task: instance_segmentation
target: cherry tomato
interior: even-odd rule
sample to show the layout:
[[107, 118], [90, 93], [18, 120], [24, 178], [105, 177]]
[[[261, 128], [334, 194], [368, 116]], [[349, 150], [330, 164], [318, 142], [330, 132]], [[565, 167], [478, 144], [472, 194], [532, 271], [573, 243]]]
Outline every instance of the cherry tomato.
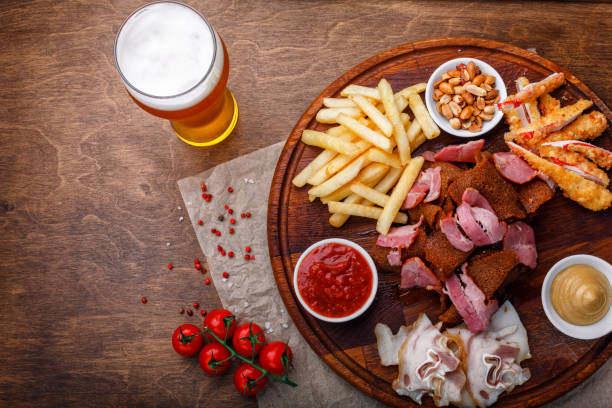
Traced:
[[201, 349], [203, 342], [203, 336], [197, 336], [190, 339], [186, 338], [190, 336], [201, 333], [201, 330], [196, 326], [192, 324], [183, 324], [174, 331], [172, 338], [172, 345], [175, 351], [180, 354], [186, 356], [191, 356], [196, 354]]
[[247, 363], [244, 363], [239, 366], [234, 375], [234, 383], [235, 387], [242, 395], [251, 396], [256, 395], [261, 390], [262, 390], [267, 383], [267, 376], [264, 377], [257, 381], [262, 375], [262, 372]]
[[[214, 343], [210, 343], [204, 346], [199, 355], [199, 362], [202, 369], [207, 373], [213, 375], [217, 375], [225, 372], [229, 368], [230, 362], [229, 358], [231, 354], [221, 343], [216, 342]], [[218, 362], [228, 359], [222, 363]]]
[[[226, 331], [225, 320], [229, 320], [231, 316], [233, 318], [228, 330], [227, 331], [227, 340], [231, 339], [235, 329], [236, 325], [236, 320], [232, 313], [227, 310], [223, 309], [217, 309], [208, 313], [204, 321], [204, 327], [209, 329], [218, 337], [223, 341], [226, 337]], [[206, 332], [208, 338], [213, 341], [217, 341], [213, 336]]]
[[253, 350], [250, 338], [250, 334], [252, 333], [257, 342], [255, 344], [255, 355], [259, 354], [265, 342], [265, 335], [260, 327], [253, 323], [244, 323], [236, 328], [233, 337], [233, 345], [236, 352], [243, 356], [250, 358], [253, 356]]
[[286, 370], [285, 368], [289, 366], [289, 363], [293, 361], [293, 354], [291, 348], [282, 342], [277, 341], [275, 342], [271, 342], [265, 345], [260, 352], [259, 359], [261, 367], [270, 372], [277, 375], [283, 375]]

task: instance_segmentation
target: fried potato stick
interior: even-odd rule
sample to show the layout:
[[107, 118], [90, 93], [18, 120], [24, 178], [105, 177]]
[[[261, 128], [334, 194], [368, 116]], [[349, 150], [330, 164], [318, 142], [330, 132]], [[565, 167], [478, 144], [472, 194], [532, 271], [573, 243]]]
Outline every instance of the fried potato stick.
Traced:
[[341, 91], [341, 96], [347, 97], [353, 95], [361, 95], [375, 100], [380, 102], [380, 95], [378, 89], [357, 85], [352, 84], [349, 85]]
[[360, 95], [351, 96], [351, 100], [360, 108], [363, 113], [371, 119], [371, 120], [385, 136], [390, 137], [393, 132], [393, 126], [391, 122], [366, 98]]
[[353, 118], [350, 117], [343, 114], [338, 115], [338, 122], [354, 133], [376, 146], [387, 152], [391, 152], [393, 147], [389, 138], [386, 137], [380, 133], [369, 128]]
[[376, 230], [381, 234], [387, 234], [395, 216], [398, 212], [408, 192], [414, 183], [420, 171], [424, 161], [423, 157], [419, 156], [412, 158], [408, 164], [404, 169], [402, 175], [394, 189], [378, 220]]
[[355, 159], [341, 171], [323, 183], [315, 187], [311, 188], [308, 192], [310, 194], [317, 197], [322, 197], [330, 194], [355, 178], [361, 169], [369, 164], [370, 160], [363, 154]]
[[337, 137], [329, 136], [331, 135], [325, 133], [307, 129], [303, 131], [301, 139], [303, 143], [314, 146], [320, 147], [327, 150], [331, 150], [341, 154], [354, 155], [358, 153], [358, 147], [356, 144], [348, 142]]
[[327, 108], [321, 109], [317, 112], [316, 119], [319, 123], [329, 124], [338, 123], [337, 118], [339, 114], [344, 114], [348, 116], [353, 118], [357, 118], [361, 116], [361, 112], [358, 108], [354, 107], [346, 107], [342, 108]]
[[351, 183], [350, 189], [353, 193], [357, 194], [367, 200], [381, 207], [384, 207], [388, 201], [389, 197], [385, 194], [381, 193], [374, 189], [363, 184], [358, 182], [353, 182], [355, 183]]
[[328, 108], [355, 108], [357, 107], [355, 103], [349, 99], [347, 98], [324, 98], [323, 101], [323, 105]]
[[[357, 156], [368, 150], [371, 146], [371, 144], [364, 140], [358, 140], [355, 144], [357, 148], [356, 154], [348, 155], [341, 154], [335, 157], [323, 166], [310, 177], [309, 177], [306, 182], [316, 187], [341, 170]], [[356, 136], [350, 135], [354, 137]]]
[[[385, 176], [379, 181], [372, 183], [376, 191], [383, 193], [387, 193], [398, 181], [402, 173], [402, 169], [391, 168]], [[331, 216], [329, 220], [330, 224], [335, 227], [338, 228], [342, 227], [350, 217], [350, 215], [337, 213]], [[372, 203], [353, 193], [348, 196], [344, 201], [346, 203], [361, 203], [364, 205], [372, 205]], [[370, 183], [361, 182], [366, 185]]]
[[418, 121], [424, 134], [427, 139], [432, 139], [436, 137], [440, 134], [440, 130], [431, 117], [428, 112], [420, 96], [416, 94], [409, 94], [408, 99], [409, 105], [411, 109], [415, 116], [416, 121]]
[[[348, 215], [352, 215], [375, 219], [380, 219], [383, 209], [371, 206], [367, 206], [359, 204], [349, 204], [342, 202], [333, 201], [328, 203], [328, 208], [331, 213], [339, 213]], [[403, 224], [408, 223], [408, 216], [404, 213], [397, 212], [392, 222]]]
[[388, 165], [392, 167], [398, 168], [402, 168], [400, 160], [396, 155], [387, 153], [377, 148], [372, 148], [367, 151], [367, 156], [370, 160]]
[[397, 107], [394, 98], [392, 89], [388, 81], [383, 78], [379, 82], [378, 87], [385, 110], [385, 115], [393, 126], [393, 134], [398, 148], [399, 156], [402, 165], [406, 165], [409, 161], [411, 152], [410, 149], [410, 144], [404, 127], [401, 121]]
[[389, 166], [379, 163], [372, 163], [362, 169], [355, 179], [339, 188], [329, 195], [320, 198], [324, 204], [330, 201], [340, 201], [342, 200], [351, 194], [350, 185], [355, 182], [360, 182], [369, 185], [377, 182], [389, 171]]

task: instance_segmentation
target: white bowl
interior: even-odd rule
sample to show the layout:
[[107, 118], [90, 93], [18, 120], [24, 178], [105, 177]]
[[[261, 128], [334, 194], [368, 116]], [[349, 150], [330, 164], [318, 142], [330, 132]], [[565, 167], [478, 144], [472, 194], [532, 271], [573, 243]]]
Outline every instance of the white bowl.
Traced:
[[[376, 294], [378, 286], [378, 279], [376, 266], [370, 255], [359, 245], [349, 240], [338, 238], [330, 238], [318, 242], [312, 245], [302, 253], [295, 266], [293, 280], [294, 291], [300, 303], [304, 309], [313, 316], [323, 321], [335, 323], [345, 322], [353, 319], [364, 313], [372, 303]], [[324, 316], [311, 309], [303, 299], [298, 288], [298, 270], [303, 260], [311, 251], [320, 246], [329, 243], [334, 243], [348, 246], [358, 251], [363, 256], [370, 268], [372, 275], [372, 289], [368, 298], [361, 308], [349, 315], [341, 317], [335, 318]]]
[[570, 266], [578, 264], [582, 264], [590, 266], [603, 273], [612, 285], [612, 265], [605, 261], [595, 256], [581, 254], [567, 257], [559, 261], [550, 269], [545, 278], [542, 287], [541, 295], [543, 307], [546, 315], [550, 321], [558, 330], [571, 337], [587, 340], [601, 337], [612, 331], [612, 307], [602, 319], [597, 322], [590, 325], [580, 326], [569, 323], [561, 318], [552, 305], [550, 295], [552, 283], [557, 274]]
[[496, 126], [503, 117], [503, 113], [497, 108], [492, 120], [488, 121], [484, 121], [480, 132], [472, 132], [462, 129], [456, 130], [450, 126], [449, 121], [436, 110], [436, 102], [433, 98], [433, 94], [434, 90], [433, 85], [435, 81], [441, 79], [443, 73], [453, 69], [461, 63], [466, 64], [471, 61], [478, 66], [483, 74], [491, 75], [496, 78], [495, 89], [499, 90], [500, 101], [507, 97], [507, 92], [504, 81], [498, 72], [488, 64], [480, 60], [473, 58], [458, 58], [446, 62], [437, 68], [430, 77], [427, 83], [425, 94], [426, 105], [430, 114], [439, 127], [449, 134], [460, 137], [469, 138], [479, 136], [489, 131]]

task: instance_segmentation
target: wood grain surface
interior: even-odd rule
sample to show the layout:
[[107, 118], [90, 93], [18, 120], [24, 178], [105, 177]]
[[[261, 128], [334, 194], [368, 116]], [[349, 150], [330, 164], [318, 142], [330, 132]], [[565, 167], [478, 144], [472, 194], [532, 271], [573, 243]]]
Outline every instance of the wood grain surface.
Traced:
[[[337, 77], [367, 57], [406, 42], [444, 36], [473, 36], [508, 42], [523, 48], [531, 48], [572, 71], [610, 106], [612, 93], [608, 78], [612, 59], [612, 4], [544, 2], [314, 1], [186, 1], [204, 13], [224, 39], [231, 58], [230, 84], [241, 109], [236, 134], [212, 149], [195, 149], [180, 142], [171, 132], [168, 123], [144, 113], [129, 99], [113, 66], [112, 51], [114, 37], [125, 16], [144, 2], [133, 0], [5, 0], [0, 3], [0, 346], [0, 406], [221, 406], [254, 407], [257, 402], [239, 397], [232, 387], [230, 374], [215, 379], [203, 375], [195, 359], [183, 359], [170, 349], [170, 334], [178, 324], [202, 319], [178, 315], [177, 310], [196, 300], [209, 310], [219, 305], [213, 286], [206, 287], [191, 265], [201, 252], [189, 223], [178, 223], [181, 201], [176, 180], [287, 138], [294, 124], [315, 97]], [[146, 305], [139, 303], [142, 296], [149, 297]]]
[[[377, 296], [368, 310], [356, 320], [341, 324], [329, 324], [310, 316], [300, 305], [293, 290], [293, 275], [297, 258], [311, 245], [320, 240], [339, 236], [356, 242], [366, 249], [372, 248], [378, 235], [373, 220], [354, 217], [339, 230], [328, 224], [329, 212], [326, 206], [308, 201], [307, 188], [297, 188], [290, 182], [321, 150], [299, 142], [305, 128], [322, 131], [331, 126], [316, 122], [315, 115], [323, 105], [323, 97], [339, 97], [341, 90], [351, 83], [375, 87], [381, 78], [386, 78], [397, 91], [419, 82], [424, 82], [439, 65], [458, 56], [479, 59], [491, 65], [501, 74], [511, 94], [514, 79], [524, 75], [534, 83], [554, 72], [564, 72], [568, 84], [552, 93], [566, 105], [581, 99], [593, 100], [595, 108], [612, 120], [612, 111], [577, 78], [552, 62], [525, 50], [490, 40], [463, 38], [451, 38], [409, 43], [375, 55], [342, 75], [317, 97], [296, 124], [281, 154], [271, 188], [268, 219], [269, 250], [275, 275], [281, 295], [296, 325], [313, 348], [335, 371], [364, 392], [388, 404], [400, 407], [417, 405], [407, 398], [398, 396], [390, 385], [397, 376], [397, 367], [381, 367], [378, 357], [374, 329], [377, 323], [387, 324], [395, 332], [403, 325], [411, 325], [421, 313], [426, 313], [435, 322], [440, 311], [439, 295], [420, 291], [398, 291], [398, 274], [380, 272]], [[541, 285], [548, 270], [563, 257], [579, 253], [588, 253], [608, 260], [612, 259], [610, 232], [612, 228], [611, 211], [593, 212], [583, 208], [558, 194], [543, 206], [529, 222], [534, 227], [538, 249], [538, 266], [508, 287], [505, 294], [515, 306], [528, 333], [532, 357], [524, 365], [531, 370], [531, 379], [508, 396], [500, 399], [496, 407], [515, 407], [538, 406], [568, 392], [595, 371], [612, 353], [612, 334], [597, 340], [581, 341], [563, 335], [549, 323], [542, 308], [540, 296]], [[487, 134], [485, 148], [488, 152], [507, 151], [503, 136], [508, 127], [502, 122]], [[446, 145], [465, 141], [442, 132], [440, 137], [427, 142], [414, 152], [435, 151]], [[612, 148], [609, 129], [596, 142], [606, 149]], [[433, 401], [429, 398], [424, 405], [433, 407]]]

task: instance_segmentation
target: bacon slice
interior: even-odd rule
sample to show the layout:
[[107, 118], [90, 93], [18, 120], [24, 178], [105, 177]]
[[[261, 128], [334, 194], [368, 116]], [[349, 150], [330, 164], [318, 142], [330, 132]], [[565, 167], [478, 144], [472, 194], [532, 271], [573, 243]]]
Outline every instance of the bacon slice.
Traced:
[[488, 301], [483, 293], [474, 282], [466, 273], [466, 263], [462, 267], [462, 272], [458, 275], [454, 274], [447, 279], [445, 284], [448, 295], [467, 325], [470, 331], [476, 333], [481, 331], [487, 328], [491, 316], [495, 313], [498, 308], [498, 304], [495, 299]]
[[495, 166], [501, 175], [508, 180], [517, 184], [523, 184], [533, 179], [538, 173], [530, 167], [524, 160], [510, 152], [493, 153], [493, 158]]
[[529, 84], [520, 90], [517, 94], [508, 96], [504, 101], [498, 103], [498, 109], [506, 111], [520, 106], [525, 102], [534, 100], [545, 93], [549, 93], [563, 84], [565, 80], [564, 73], [554, 73], [538, 82]]
[[456, 214], [458, 224], [475, 245], [480, 246], [493, 244], [502, 240], [506, 229], [505, 223], [499, 221], [496, 215], [490, 211], [486, 209], [478, 207], [473, 207], [464, 202], [457, 209]]
[[400, 266], [402, 265], [401, 258], [401, 248], [392, 248], [387, 255], [387, 259], [390, 266], [394, 267], [395, 266]]
[[431, 162], [435, 162], [435, 153], [431, 151], [426, 151], [421, 154], [421, 155], [425, 160]]
[[526, 223], [519, 221], [508, 226], [506, 234], [503, 240], [503, 250], [511, 250], [515, 252], [519, 259], [520, 263], [534, 269], [537, 264], [537, 253], [534, 232], [532, 228]]
[[401, 209], [411, 209], [417, 206], [421, 201], [430, 202], [436, 200], [440, 194], [441, 180], [441, 167], [433, 167], [422, 171], [419, 176], [419, 177], [407, 195]]
[[379, 235], [376, 245], [383, 247], [400, 248], [408, 248], [418, 235], [418, 230], [423, 220], [422, 216], [418, 223], [401, 227], [392, 227], [386, 235]]
[[462, 195], [462, 202], [466, 202], [468, 204], [473, 207], [479, 207], [488, 210], [494, 214], [495, 212], [485, 197], [481, 195], [479, 191], [471, 187], [467, 187], [464, 191]]
[[441, 289], [441, 284], [438, 278], [423, 262], [420, 257], [412, 257], [414, 258], [407, 259], [402, 266], [400, 288], [405, 289], [417, 287], [424, 288], [431, 290], [437, 290]]
[[475, 157], [476, 153], [481, 151], [485, 143], [485, 139], [480, 139], [478, 140], [469, 142], [464, 144], [447, 146], [436, 153], [434, 157], [436, 161], [463, 162], [476, 163], [476, 159]]
[[612, 167], [612, 152], [589, 143], [576, 140], [568, 140], [564, 141], [545, 142], [540, 146], [552, 146], [565, 149], [577, 153], [579, 153], [590, 159], [599, 166], [608, 170]]
[[454, 217], [450, 213], [448, 216], [440, 220], [440, 228], [452, 246], [461, 251], [465, 252], [469, 252], [474, 246], [473, 242], [462, 233], [459, 228]]

